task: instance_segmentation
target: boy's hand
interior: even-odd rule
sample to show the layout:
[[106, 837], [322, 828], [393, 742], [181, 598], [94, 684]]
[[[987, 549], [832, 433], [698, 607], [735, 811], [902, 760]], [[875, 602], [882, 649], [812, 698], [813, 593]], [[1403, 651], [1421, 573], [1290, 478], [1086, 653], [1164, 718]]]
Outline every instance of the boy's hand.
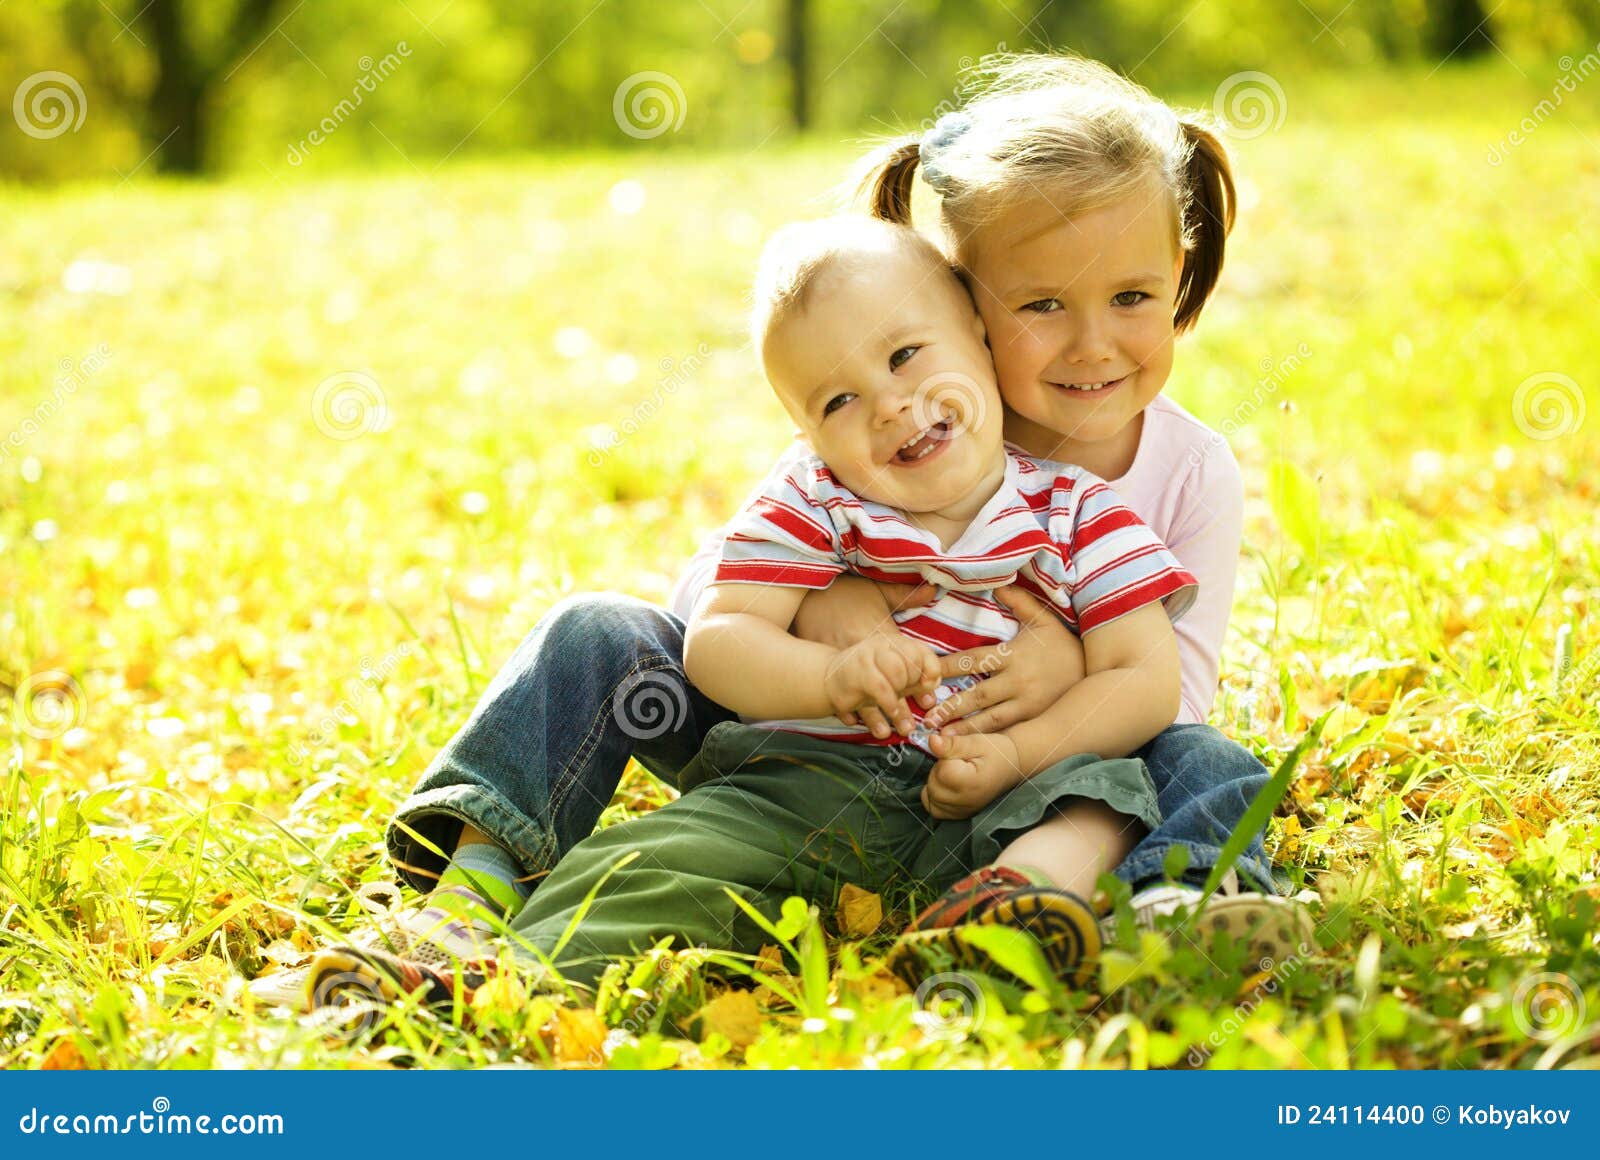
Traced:
[[842, 721], [854, 725], [858, 711], [875, 707], [883, 717], [866, 722], [874, 737], [887, 739], [891, 728], [902, 735], [909, 735], [915, 725], [906, 698], [916, 694], [924, 707], [933, 703], [933, 694], [940, 681], [939, 657], [927, 646], [900, 634], [878, 633], [836, 655], [824, 678], [824, 694]]
[[931, 770], [921, 794], [924, 807], [937, 820], [955, 820], [969, 817], [1025, 779], [1016, 744], [1005, 733], [961, 735], [941, 733], [930, 737], [930, 746], [938, 760]]

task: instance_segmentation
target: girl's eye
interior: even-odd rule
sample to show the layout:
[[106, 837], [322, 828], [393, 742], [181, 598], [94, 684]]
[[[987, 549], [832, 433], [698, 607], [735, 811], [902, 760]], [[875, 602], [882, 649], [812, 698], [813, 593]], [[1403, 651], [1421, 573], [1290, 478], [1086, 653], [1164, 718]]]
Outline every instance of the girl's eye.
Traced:
[[856, 396], [852, 394], [848, 393], [842, 393], [830, 399], [825, 405], [823, 411], [824, 418], [830, 415]]
[[891, 370], [895, 370], [906, 363], [921, 348], [914, 346], [907, 346], [894, 350], [889, 359], [889, 366]]
[[1028, 303], [1021, 307], [1022, 311], [1037, 313], [1048, 313], [1059, 309], [1059, 302], [1054, 299], [1043, 299]]
[[1128, 290], [1115, 295], [1112, 301], [1115, 305], [1124, 306], [1133, 306], [1151, 296], [1144, 292], [1136, 290]]

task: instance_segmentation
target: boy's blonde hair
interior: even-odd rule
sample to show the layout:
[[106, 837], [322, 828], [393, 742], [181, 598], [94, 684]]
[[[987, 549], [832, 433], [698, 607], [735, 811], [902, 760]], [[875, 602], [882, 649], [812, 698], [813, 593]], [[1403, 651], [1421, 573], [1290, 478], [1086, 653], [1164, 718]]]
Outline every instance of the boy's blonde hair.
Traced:
[[1153, 181], [1166, 191], [1173, 211], [1174, 241], [1184, 256], [1173, 322], [1180, 334], [1193, 324], [1217, 282], [1235, 212], [1235, 190], [1227, 151], [1196, 113], [1176, 110], [1101, 63], [1071, 55], [1003, 54], [983, 58], [968, 76], [963, 107], [940, 118], [929, 131], [895, 139], [872, 157], [861, 187], [875, 216], [891, 222], [910, 223], [912, 184], [919, 166], [939, 197], [941, 217], [957, 255], [969, 260], [971, 241], [981, 228], [1017, 205], [1042, 196], [1066, 218], [1100, 208], [1141, 192]]
[[866, 259], [891, 255], [905, 256], [927, 265], [929, 276], [952, 279], [954, 292], [967, 296], [956, 270], [933, 242], [911, 226], [860, 214], [843, 214], [832, 217], [790, 224], [775, 232], [764, 247], [760, 257], [752, 295], [751, 340], [759, 358], [772, 331], [804, 307], [823, 276]]

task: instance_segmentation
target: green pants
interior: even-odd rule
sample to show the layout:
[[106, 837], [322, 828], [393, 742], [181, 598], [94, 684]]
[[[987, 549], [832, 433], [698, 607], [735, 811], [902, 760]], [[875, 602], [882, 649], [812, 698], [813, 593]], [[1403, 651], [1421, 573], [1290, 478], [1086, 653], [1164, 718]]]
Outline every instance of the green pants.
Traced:
[[[729, 886], [763, 915], [775, 920], [784, 899], [794, 894], [831, 908], [845, 882], [880, 894], [893, 885], [941, 892], [973, 869], [991, 862], [1012, 839], [1047, 819], [1071, 797], [1097, 798], [1155, 828], [1161, 821], [1153, 783], [1142, 761], [1079, 755], [1056, 763], [962, 821], [937, 821], [924, 810], [919, 794], [935, 759], [910, 745], [885, 748], [826, 741], [729, 722], [712, 727], [701, 750], [680, 775], [681, 797], [646, 815], [599, 830], [569, 851], [536, 889], [512, 921], [513, 939], [553, 960], [566, 978], [591, 986], [615, 958], [643, 950], [670, 933], [678, 946], [702, 946], [752, 954], [770, 940], [725, 893]], [[588, 895], [604, 880], [570, 939], [554, 952]], [[607, 873], [631, 851], [639, 855], [613, 873]]]

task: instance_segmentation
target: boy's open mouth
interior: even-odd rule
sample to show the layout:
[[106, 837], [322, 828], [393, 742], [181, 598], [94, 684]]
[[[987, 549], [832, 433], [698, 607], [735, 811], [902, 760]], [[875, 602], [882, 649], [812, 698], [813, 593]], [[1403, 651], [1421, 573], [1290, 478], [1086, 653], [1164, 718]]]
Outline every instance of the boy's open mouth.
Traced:
[[922, 462], [932, 456], [950, 440], [952, 425], [950, 420], [945, 420], [928, 428], [901, 446], [892, 460], [898, 464], [914, 464]]
[[1132, 377], [1131, 373], [1120, 378], [1096, 383], [1056, 383], [1052, 385], [1072, 394], [1087, 397], [1093, 397], [1115, 389], [1126, 383]]

